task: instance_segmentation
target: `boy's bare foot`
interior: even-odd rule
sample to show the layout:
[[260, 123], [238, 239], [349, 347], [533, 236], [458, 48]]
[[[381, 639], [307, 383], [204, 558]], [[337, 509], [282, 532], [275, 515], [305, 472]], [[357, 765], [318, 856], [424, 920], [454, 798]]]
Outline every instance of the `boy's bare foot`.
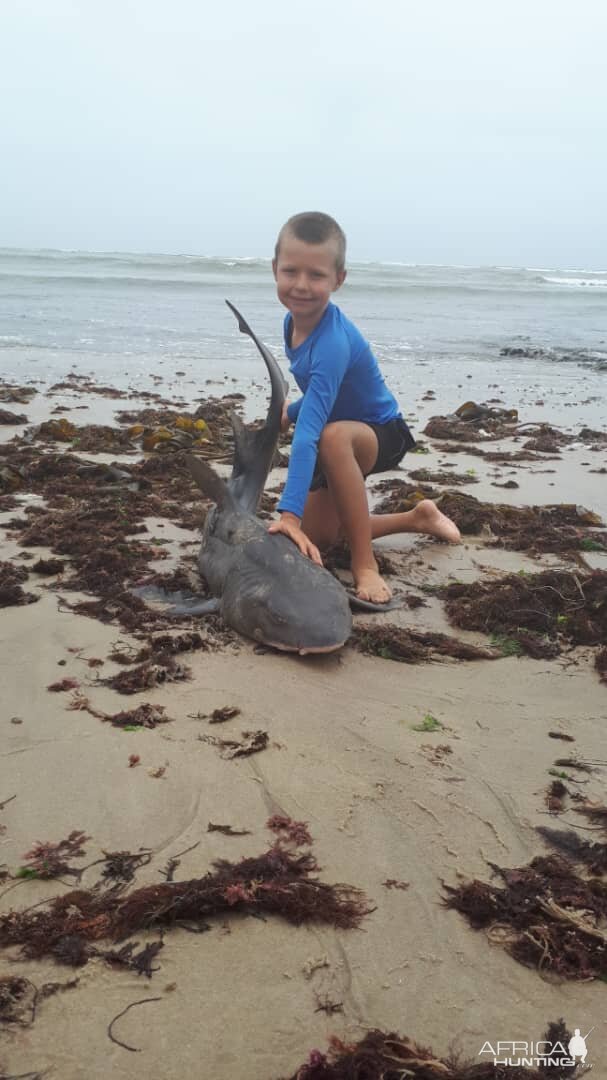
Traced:
[[433, 501], [425, 499], [419, 502], [413, 510], [412, 524], [415, 523], [415, 530], [435, 537], [446, 542], [455, 543], [461, 543], [461, 535], [459, 529], [453, 521], [440, 511]]
[[355, 584], [356, 594], [360, 599], [369, 601], [380, 604], [388, 601], [391, 597], [392, 593], [390, 589], [384, 581], [377, 570], [370, 568], [366, 568], [359, 571], [353, 571], [353, 575]]

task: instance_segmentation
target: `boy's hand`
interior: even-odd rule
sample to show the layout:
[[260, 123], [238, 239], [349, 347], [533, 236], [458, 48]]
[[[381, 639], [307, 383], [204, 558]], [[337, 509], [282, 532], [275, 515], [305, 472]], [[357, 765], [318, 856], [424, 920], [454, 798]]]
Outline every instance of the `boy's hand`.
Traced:
[[282, 533], [295, 543], [303, 555], [309, 558], [318, 565], [323, 566], [319, 550], [309, 539], [301, 528], [300, 519], [295, 515], [285, 511], [281, 516], [280, 520], [271, 524], [267, 530], [271, 533]]
[[287, 409], [290, 403], [288, 399], [284, 401], [281, 418], [280, 429], [281, 433], [285, 433], [289, 428], [291, 426], [291, 422], [289, 418], [287, 413]]

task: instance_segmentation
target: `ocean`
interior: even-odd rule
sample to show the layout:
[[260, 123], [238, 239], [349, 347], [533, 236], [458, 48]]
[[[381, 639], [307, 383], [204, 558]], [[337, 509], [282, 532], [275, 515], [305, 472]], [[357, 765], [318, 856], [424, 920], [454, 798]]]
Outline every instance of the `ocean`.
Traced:
[[[235, 383], [250, 396], [252, 412], [264, 387], [264, 371], [251, 343], [240, 335], [223, 301], [227, 296], [242, 312], [255, 330], [282, 360], [282, 310], [276, 298], [269, 259], [0, 249], [0, 375], [6, 380], [50, 385], [74, 371], [92, 376], [104, 384], [149, 390], [156, 388], [159, 375], [170, 391], [199, 400], [201, 393], [221, 394], [217, 386]], [[550, 268], [436, 266], [373, 262], [353, 263], [335, 300], [371, 342], [390, 386], [400, 398], [405, 415], [415, 416], [417, 399], [429, 389], [436, 393], [432, 412], [450, 412], [465, 400], [498, 399], [524, 409], [524, 419], [541, 419], [571, 427], [580, 421], [603, 427], [605, 383], [607, 376], [607, 272]]]

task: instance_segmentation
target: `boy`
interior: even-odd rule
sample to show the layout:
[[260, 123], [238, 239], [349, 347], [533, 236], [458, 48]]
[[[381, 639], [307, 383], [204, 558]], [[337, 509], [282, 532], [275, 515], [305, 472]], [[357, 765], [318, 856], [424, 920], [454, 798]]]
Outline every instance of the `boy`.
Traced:
[[392, 593], [380, 575], [372, 548], [372, 539], [399, 532], [418, 532], [456, 543], [461, 539], [457, 526], [427, 499], [408, 512], [385, 515], [369, 515], [365, 483], [366, 475], [395, 468], [414, 441], [400, 413], [397, 401], [386, 386], [373, 353], [356, 328], [329, 299], [345, 280], [345, 236], [337, 222], [326, 214], [311, 212], [292, 216], [279, 232], [272, 266], [280, 302], [289, 310], [284, 322], [285, 348], [292, 372], [304, 397], [284, 405], [282, 431], [295, 423], [287, 480], [278, 508], [282, 517], [268, 531], [285, 533], [312, 561], [322, 564], [319, 548], [330, 547], [342, 534], [349, 544], [355, 589], [359, 598], [385, 604]]

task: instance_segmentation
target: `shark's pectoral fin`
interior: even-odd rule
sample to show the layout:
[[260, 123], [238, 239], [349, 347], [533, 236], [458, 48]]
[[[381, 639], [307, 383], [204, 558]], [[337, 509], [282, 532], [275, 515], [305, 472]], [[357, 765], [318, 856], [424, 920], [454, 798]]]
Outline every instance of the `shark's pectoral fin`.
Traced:
[[220, 599], [213, 597], [206, 599], [194, 599], [190, 601], [185, 600], [171, 607], [162, 613], [168, 616], [195, 615], [205, 615], [217, 613], [220, 609]]
[[403, 606], [404, 598], [400, 596], [394, 596], [382, 604], [362, 599], [353, 592], [348, 589], [347, 591], [349, 603], [352, 610], [357, 610], [369, 612], [381, 612], [393, 610]]
[[189, 453], [185, 458], [186, 465], [192, 476], [204, 495], [211, 499], [220, 507], [231, 504], [233, 499], [225, 482], [211, 467], [206, 461]]

